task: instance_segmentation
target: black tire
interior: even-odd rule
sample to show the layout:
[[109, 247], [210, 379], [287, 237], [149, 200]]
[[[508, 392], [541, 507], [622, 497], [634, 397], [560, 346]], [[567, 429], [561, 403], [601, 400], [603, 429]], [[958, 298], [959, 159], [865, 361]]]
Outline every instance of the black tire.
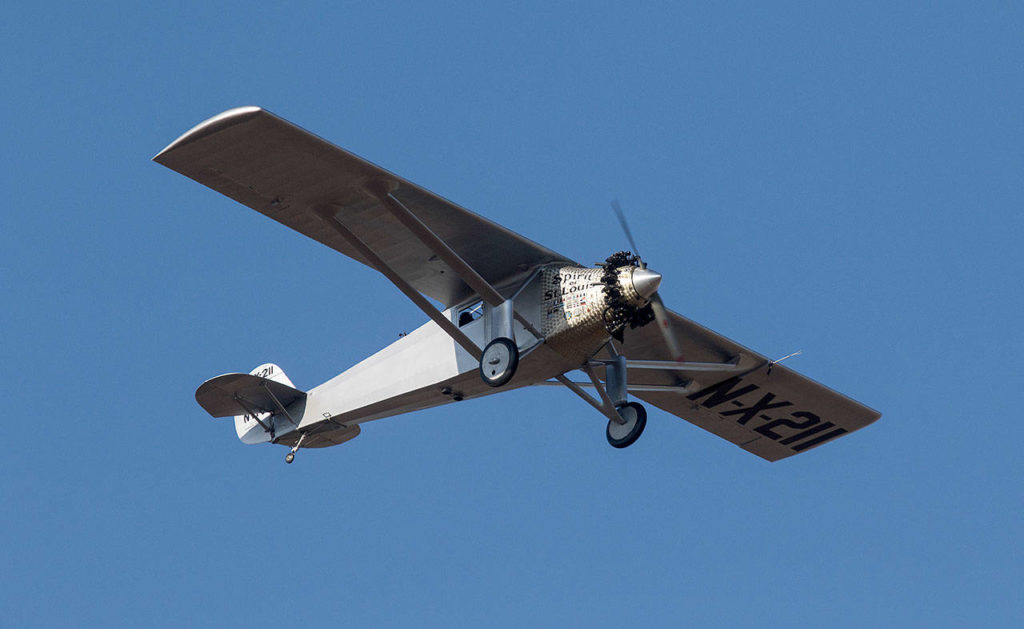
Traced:
[[[514, 375], [518, 366], [519, 354], [518, 348], [512, 340], [503, 337], [494, 339], [486, 346], [482, 355], [479, 370], [482, 380], [491, 387], [499, 387], [507, 383]], [[501, 362], [506, 362], [503, 357], [507, 356], [507, 363], [503, 370], [494, 365], [488, 364], [488, 354], [498, 352], [498, 356]], [[503, 348], [495, 347], [499, 345], [505, 346]]]
[[[621, 407], [619, 411], [622, 416], [627, 419], [627, 423], [622, 425], [610, 420], [606, 429], [606, 437], [610, 445], [616, 448], [625, 448], [633, 444], [641, 435], [645, 429], [647, 416], [645, 408], [640, 403], [630, 402]], [[635, 417], [629, 417], [635, 413]]]

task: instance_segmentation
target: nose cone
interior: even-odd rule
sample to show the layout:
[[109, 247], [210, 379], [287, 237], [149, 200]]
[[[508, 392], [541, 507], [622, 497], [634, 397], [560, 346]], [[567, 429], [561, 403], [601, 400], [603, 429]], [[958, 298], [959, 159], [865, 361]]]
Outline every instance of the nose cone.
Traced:
[[635, 268], [632, 273], [632, 280], [633, 286], [637, 293], [644, 299], [650, 299], [653, 294], [658, 290], [662, 277], [659, 273], [643, 268]]

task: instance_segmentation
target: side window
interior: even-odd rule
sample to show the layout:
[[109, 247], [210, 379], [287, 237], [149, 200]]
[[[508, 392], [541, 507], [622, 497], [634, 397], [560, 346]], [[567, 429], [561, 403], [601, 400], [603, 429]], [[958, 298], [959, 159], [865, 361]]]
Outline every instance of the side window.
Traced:
[[479, 301], [459, 310], [457, 317], [457, 323], [460, 328], [480, 318], [483, 313], [482, 301]]

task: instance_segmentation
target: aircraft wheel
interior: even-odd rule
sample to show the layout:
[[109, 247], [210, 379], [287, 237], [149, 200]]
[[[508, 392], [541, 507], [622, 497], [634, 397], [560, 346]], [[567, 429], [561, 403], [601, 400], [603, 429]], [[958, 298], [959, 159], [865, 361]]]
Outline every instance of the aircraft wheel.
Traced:
[[492, 387], [499, 387], [508, 382], [514, 375], [518, 366], [519, 354], [518, 348], [512, 340], [507, 338], [497, 338], [490, 342], [483, 351], [480, 364], [480, 374], [484, 382]]
[[295, 459], [294, 453], [289, 453], [286, 455], [286, 459], [285, 459], [287, 464], [291, 464], [294, 460], [294, 457]]
[[606, 436], [609, 444], [616, 448], [625, 448], [632, 444], [640, 437], [644, 430], [647, 416], [645, 408], [639, 403], [631, 402], [624, 405], [618, 409], [621, 416], [626, 420], [624, 424], [620, 424], [610, 419], [606, 431]]

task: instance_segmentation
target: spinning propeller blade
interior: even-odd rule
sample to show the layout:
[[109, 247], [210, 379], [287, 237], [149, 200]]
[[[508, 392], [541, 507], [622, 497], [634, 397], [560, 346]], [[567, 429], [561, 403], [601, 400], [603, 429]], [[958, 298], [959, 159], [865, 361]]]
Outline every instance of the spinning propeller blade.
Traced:
[[651, 299], [651, 306], [655, 317], [655, 321], [663, 337], [670, 354], [672, 360], [679, 362], [684, 362], [684, 358], [668, 317], [667, 311], [659, 294], [655, 293]]
[[[650, 297], [650, 304], [655, 317], [655, 321], [662, 335], [672, 360], [679, 362], [685, 362], [679, 344], [671, 325], [667, 310], [658, 292], [654, 292]], [[618, 201], [614, 199], [611, 204], [630, 244], [634, 252], [640, 260], [641, 268], [646, 269], [648, 265], [644, 261], [634, 240], [630, 230], [624, 213]]]
[[[617, 200], [613, 200], [611, 204], [630, 244], [635, 255], [642, 260], [642, 257], [630, 231], [623, 211]], [[641, 262], [641, 267], [646, 269], [646, 265]]]

